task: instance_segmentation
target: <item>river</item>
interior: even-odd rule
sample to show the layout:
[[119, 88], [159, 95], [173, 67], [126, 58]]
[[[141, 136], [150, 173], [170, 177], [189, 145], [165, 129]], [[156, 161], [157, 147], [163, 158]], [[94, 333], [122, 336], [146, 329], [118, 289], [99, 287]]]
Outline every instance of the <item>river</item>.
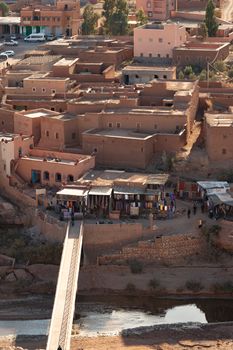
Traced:
[[[77, 309], [78, 319], [74, 321], [74, 329], [82, 336], [113, 335], [119, 334], [122, 330], [165, 324], [186, 323], [190, 322], [201, 323], [233, 321], [233, 306], [232, 300], [211, 299], [189, 300], [162, 299], [137, 297], [124, 298], [122, 297], [108, 297], [108, 301], [103, 297], [97, 297], [87, 298], [81, 297]], [[0, 320], [0, 336], [11, 335], [44, 335], [48, 333], [50, 319], [25, 320], [15, 319], [13, 320]], [[95, 302], [90, 301], [95, 298]], [[20, 312], [18, 316], [20, 319]]]

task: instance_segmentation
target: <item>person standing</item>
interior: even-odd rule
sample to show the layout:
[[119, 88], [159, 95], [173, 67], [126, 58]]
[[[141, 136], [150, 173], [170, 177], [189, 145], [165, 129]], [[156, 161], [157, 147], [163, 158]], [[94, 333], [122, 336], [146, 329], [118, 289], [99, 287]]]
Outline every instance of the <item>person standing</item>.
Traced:
[[187, 216], [189, 220], [191, 213], [190, 207], [187, 212]]
[[193, 208], [193, 214], [196, 215], [197, 209], [196, 203], [194, 203]]

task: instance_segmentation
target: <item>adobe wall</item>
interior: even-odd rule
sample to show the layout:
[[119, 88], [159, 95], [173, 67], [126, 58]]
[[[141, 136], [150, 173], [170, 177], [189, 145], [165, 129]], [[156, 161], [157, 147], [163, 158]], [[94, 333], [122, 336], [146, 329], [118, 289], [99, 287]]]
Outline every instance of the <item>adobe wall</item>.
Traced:
[[109, 245], [113, 247], [116, 245], [120, 244], [139, 240], [143, 238], [143, 227], [141, 223], [126, 223], [104, 224], [91, 224], [85, 223], [84, 228], [84, 236], [83, 241], [84, 247], [91, 246], [100, 246]]
[[6, 132], [13, 133], [14, 131], [14, 112], [13, 110], [3, 109], [5, 108], [0, 108], [0, 131], [4, 131]]
[[63, 242], [65, 237], [67, 225], [67, 223], [63, 222], [60, 221], [53, 217], [46, 215], [43, 213], [36, 210], [36, 215], [34, 219], [34, 223], [38, 228], [40, 232], [44, 237], [47, 240], [53, 242]]
[[101, 265], [116, 264], [122, 263], [127, 264], [128, 260], [136, 259], [145, 263], [169, 263], [173, 264], [180, 263], [186, 258], [194, 255], [203, 253], [205, 250], [206, 244], [204, 240], [199, 235], [189, 234], [178, 234], [180, 235], [168, 236], [163, 236], [160, 238], [156, 238], [154, 242], [148, 241], [140, 241], [136, 247], [124, 247], [119, 254], [115, 254], [102, 256], [98, 258], [98, 264]]

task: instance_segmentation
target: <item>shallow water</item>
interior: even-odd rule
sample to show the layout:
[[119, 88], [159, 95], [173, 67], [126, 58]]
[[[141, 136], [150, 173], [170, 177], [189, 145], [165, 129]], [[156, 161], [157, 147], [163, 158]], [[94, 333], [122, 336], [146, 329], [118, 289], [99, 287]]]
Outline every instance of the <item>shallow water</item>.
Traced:
[[[233, 321], [233, 304], [232, 300], [211, 299], [189, 300], [161, 299], [146, 297], [105, 297], [107, 296], [97, 297], [92, 296], [88, 297], [78, 297], [77, 310], [80, 319], [74, 321], [74, 328], [81, 336], [111, 335], [118, 334], [125, 329], [131, 329], [139, 327], [146, 327], [156, 325], [194, 322], [195, 323], [207, 323]], [[16, 320], [12, 321], [0, 320], [0, 336], [13, 335], [44, 335], [48, 334], [50, 319], [42, 319], [40, 320]], [[20, 319], [20, 309], [17, 305], [14, 312]], [[33, 308], [30, 313], [33, 314]]]

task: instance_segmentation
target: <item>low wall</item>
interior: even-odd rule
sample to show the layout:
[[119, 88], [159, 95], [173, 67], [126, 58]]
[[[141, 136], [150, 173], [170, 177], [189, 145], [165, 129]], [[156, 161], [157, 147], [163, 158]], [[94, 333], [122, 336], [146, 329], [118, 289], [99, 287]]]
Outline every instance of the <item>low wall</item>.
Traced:
[[136, 247], [124, 247], [120, 253], [121, 254], [106, 255], [98, 258], [98, 265], [115, 264], [123, 263], [127, 264], [127, 260], [136, 259], [146, 263], [155, 263], [153, 262], [162, 263], [169, 263], [173, 264], [182, 262], [183, 259], [189, 256], [192, 256], [204, 252], [205, 244], [204, 240], [199, 235], [189, 234], [179, 234], [181, 235], [169, 236], [164, 236], [160, 238], [156, 238], [154, 242], [146, 241], [140, 241]]
[[51, 242], [63, 242], [65, 237], [67, 225], [67, 223], [63, 222], [60, 221], [37, 210], [36, 209], [36, 214], [35, 216], [34, 223], [38, 228], [40, 232], [44, 237], [47, 240]]
[[143, 229], [142, 224], [138, 223], [127, 223], [105, 224], [86, 224], [85, 222], [84, 229], [84, 246], [93, 245], [109, 245], [113, 246], [116, 244], [127, 242], [131, 242], [137, 240], [143, 239]]

